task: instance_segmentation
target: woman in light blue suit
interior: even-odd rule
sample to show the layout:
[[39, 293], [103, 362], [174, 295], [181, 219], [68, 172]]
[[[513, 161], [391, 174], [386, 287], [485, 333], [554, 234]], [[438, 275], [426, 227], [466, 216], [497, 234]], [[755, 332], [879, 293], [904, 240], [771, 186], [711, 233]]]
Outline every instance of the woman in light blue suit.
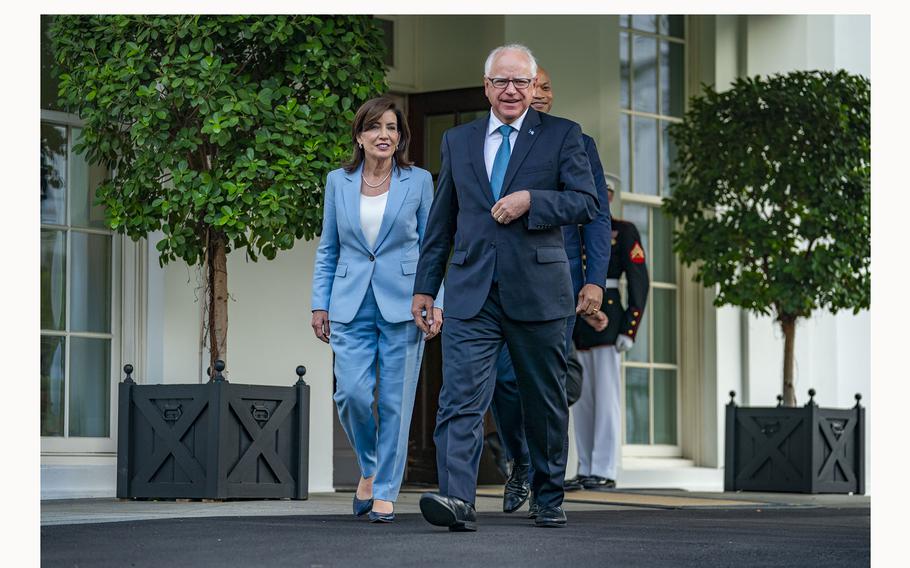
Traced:
[[[418, 257], [433, 196], [431, 173], [411, 165], [406, 156], [410, 134], [404, 115], [390, 98], [381, 97], [365, 102], [356, 113], [351, 131], [356, 145], [351, 161], [328, 175], [325, 190], [323, 230], [315, 261], [312, 302], [312, 327], [317, 338], [330, 344], [335, 355], [336, 402], [339, 418], [357, 456], [362, 475], [354, 499], [354, 515], [369, 515], [371, 522], [391, 522], [405, 466], [409, 429], [424, 342], [439, 333], [442, 323], [442, 310], [438, 300], [432, 314], [425, 314], [431, 330], [425, 336], [417, 329], [410, 309]], [[374, 421], [372, 402], [378, 374], [378, 424]]]

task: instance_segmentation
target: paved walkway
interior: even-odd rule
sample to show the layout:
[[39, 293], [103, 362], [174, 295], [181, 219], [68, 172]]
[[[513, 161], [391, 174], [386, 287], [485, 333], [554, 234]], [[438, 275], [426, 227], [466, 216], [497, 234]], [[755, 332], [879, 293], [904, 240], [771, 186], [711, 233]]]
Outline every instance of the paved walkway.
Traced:
[[[226, 501], [142, 501], [111, 499], [42, 500], [41, 509], [41, 526], [68, 524], [97, 523], [163, 519], [215, 517], [256, 517], [279, 516], [350, 515], [352, 493], [313, 493], [306, 501], [280, 500]], [[414, 490], [401, 492], [396, 510], [398, 514], [419, 513], [418, 501], [421, 491]], [[501, 498], [479, 498], [477, 505], [481, 513], [501, 512]], [[619, 508], [615, 506], [585, 503], [567, 505], [567, 510], [597, 510]]]
[[[41, 526], [49, 525], [148, 520], [173, 518], [290, 516], [311, 515], [347, 515], [351, 508], [351, 493], [313, 493], [306, 501], [276, 500], [230, 501], [145, 501], [110, 499], [45, 500], [41, 504]], [[625, 490], [621, 491], [584, 491], [567, 493], [566, 511], [640, 509], [753, 508], [758, 509], [812, 507], [841, 508], [869, 508], [871, 499], [866, 496], [842, 495], [816, 495], [773, 493], [696, 493], [677, 490]], [[479, 513], [501, 513], [501, 486], [479, 488], [477, 506]], [[419, 513], [418, 501], [422, 488], [407, 488], [402, 491], [397, 507], [399, 514]]]
[[868, 565], [870, 560], [869, 497], [830, 495], [688, 493], [681, 491], [617, 491], [569, 493], [565, 506], [570, 524], [565, 530], [535, 529], [523, 512], [508, 515], [501, 512], [501, 488], [487, 487], [478, 491], [479, 532], [454, 534], [424, 522], [417, 505], [421, 489], [403, 491], [397, 504], [397, 521], [391, 525], [374, 525], [350, 515], [351, 493], [312, 494], [307, 501], [245, 501], [219, 502], [88, 499], [41, 502], [41, 566], [218, 566], [369, 566], [561, 566], [679, 566], [697, 568], [708, 566], [823, 566], [827, 568]]

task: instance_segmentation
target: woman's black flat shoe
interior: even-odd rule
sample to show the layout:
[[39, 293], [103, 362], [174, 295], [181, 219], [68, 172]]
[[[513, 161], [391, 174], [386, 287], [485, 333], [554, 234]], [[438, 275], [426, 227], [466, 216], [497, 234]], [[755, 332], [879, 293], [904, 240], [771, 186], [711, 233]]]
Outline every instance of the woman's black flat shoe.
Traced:
[[355, 492], [353, 500], [353, 513], [356, 517], [360, 517], [367, 514], [371, 512], [373, 502], [372, 498], [365, 500], [358, 499]]
[[369, 517], [369, 521], [372, 523], [390, 523], [394, 521], [395, 517], [394, 512], [390, 513], [377, 513], [370, 510]]

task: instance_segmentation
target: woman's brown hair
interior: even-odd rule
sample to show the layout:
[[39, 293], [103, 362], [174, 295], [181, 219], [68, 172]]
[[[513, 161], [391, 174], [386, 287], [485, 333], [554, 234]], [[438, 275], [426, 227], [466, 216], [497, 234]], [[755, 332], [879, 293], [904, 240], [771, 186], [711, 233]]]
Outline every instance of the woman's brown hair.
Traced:
[[367, 100], [357, 111], [352, 126], [352, 139], [354, 143], [353, 155], [349, 161], [343, 164], [344, 169], [349, 173], [357, 169], [364, 160], [364, 152], [357, 142], [357, 135], [367, 130], [370, 125], [379, 121], [384, 113], [391, 110], [395, 115], [398, 123], [399, 135], [399, 142], [394, 155], [394, 162], [398, 167], [403, 168], [411, 166], [413, 162], [409, 161], [407, 157], [408, 146], [410, 141], [410, 131], [404, 114], [396, 105], [393, 99], [384, 96]]

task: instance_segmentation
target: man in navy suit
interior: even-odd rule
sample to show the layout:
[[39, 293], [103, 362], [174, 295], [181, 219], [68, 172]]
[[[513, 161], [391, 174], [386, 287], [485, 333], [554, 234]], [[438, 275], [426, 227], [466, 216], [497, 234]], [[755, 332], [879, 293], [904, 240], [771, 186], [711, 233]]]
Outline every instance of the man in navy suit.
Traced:
[[[585, 150], [590, 163], [598, 198], [601, 207], [595, 219], [581, 228], [577, 225], [567, 225], [562, 228], [574, 290], [580, 307], [589, 299], [593, 299], [599, 304], [604, 292], [610, 260], [611, 225], [607, 183], [594, 140], [590, 136], [582, 134]], [[516, 373], [507, 349], [502, 349], [496, 367], [497, 381], [493, 399], [492, 408], [498, 431], [511, 464], [510, 472], [504, 489], [503, 511], [509, 513], [518, 510], [530, 496], [530, 461], [523, 425], [524, 421]], [[531, 107], [540, 112], [549, 113], [553, 105], [554, 95], [549, 74], [539, 67]], [[571, 345], [575, 320], [574, 316], [567, 318], [566, 347], [567, 358], [573, 351]], [[606, 321], [590, 322], [598, 332], [605, 327]], [[531, 503], [529, 517], [536, 517], [537, 503]], [[582, 243], [585, 251], [585, 267], [582, 266]]]
[[[443, 379], [435, 432], [439, 493], [425, 493], [419, 503], [426, 521], [456, 531], [476, 531], [475, 492], [483, 439], [483, 417], [492, 400], [495, 381], [491, 372], [501, 347], [507, 345], [519, 378], [518, 387], [526, 419], [527, 444], [534, 472], [531, 487], [539, 507], [536, 526], [559, 527], [567, 523], [562, 507], [567, 447], [568, 409], [564, 387], [566, 368], [566, 319], [577, 311], [561, 226], [591, 222], [600, 207], [578, 124], [529, 109], [538, 66], [528, 48], [513, 44], [492, 50], [485, 64], [484, 88], [492, 110], [488, 116], [446, 131], [441, 144], [442, 165], [417, 269], [412, 310], [417, 326], [429, 331], [428, 316], [442, 281], [446, 280], [446, 318], [443, 328]], [[587, 315], [596, 313], [603, 298], [595, 296], [577, 308]]]

